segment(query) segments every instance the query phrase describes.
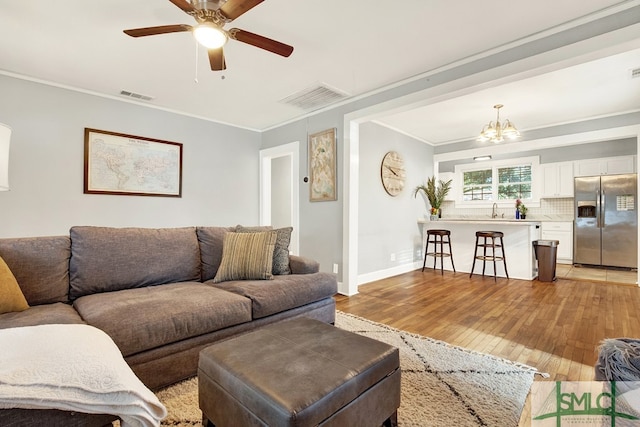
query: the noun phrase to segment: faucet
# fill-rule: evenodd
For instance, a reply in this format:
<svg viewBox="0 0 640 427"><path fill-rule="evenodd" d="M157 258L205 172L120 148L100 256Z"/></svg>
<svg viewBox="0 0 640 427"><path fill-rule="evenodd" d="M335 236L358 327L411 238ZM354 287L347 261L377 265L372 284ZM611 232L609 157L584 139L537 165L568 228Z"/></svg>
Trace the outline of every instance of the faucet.
<svg viewBox="0 0 640 427"><path fill-rule="evenodd" d="M491 218L493 219L497 218L498 215L497 210L497 203L493 203L492 211L492 215Z"/></svg>

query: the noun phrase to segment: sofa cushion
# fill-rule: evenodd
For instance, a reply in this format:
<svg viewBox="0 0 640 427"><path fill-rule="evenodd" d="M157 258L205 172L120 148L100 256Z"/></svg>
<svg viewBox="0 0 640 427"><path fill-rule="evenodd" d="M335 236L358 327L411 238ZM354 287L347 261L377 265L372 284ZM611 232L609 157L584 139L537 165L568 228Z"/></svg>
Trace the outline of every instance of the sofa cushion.
<svg viewBox="0 0 640 427"><path fill-rule="evenodd" d="M105 331L119 347L124 356L130 355L218 330L230 326L251 321L251 301L244 297L198 282L183 282L178 283L83 296L74 301L75 308L87 323Z"/></svg>
<svg viewBox="0 0 640 427"><path fill-rule="evenodd" d="M75 309L70 304L59 303L45 304L33 306L23 311L8 313L0 315L0 329L27 326L34 326L44 324L81 324L85 323Z"/></svg>
<svg viewBox="0 0 640 427"><path fill-rule="evenodd" d="M273 231L266 232L246 233L240 233L230 232L225 235L223 247L223 254L221 263L217 273L213 281L216 283L231 280L246 280L255 279L268 280L273 278L272 271L273 253L277 234Z"/></svg>
<svg viewBox="0 0 640 427"><path fill-rule="evenodd" d="M74 299L82 296L96 293L185 281L200 280L200 252L194 227L149 229L143 228L114 228L81 226L71 228L70 298Z"/></svg>
<svg viewBox="0 0 640 427"><path fill-rule="evenodd" d="M331 297L337 293L337 283L335 275L321 272L312 274L275 276L272 281L232 281L214 284L218 288L250 298L252 302L252 315L254 319L260 318L322 300Z"/></svg>
<svg viewBox="0 0 640 427"><path fill-rule="evenodd" d="M291 274L291 270L289 264L289 248L291 236L294 227L283 227L285 228L273 229L277 234L274 250L272 272L275 275ZM271 227L246 227L239 225L236 228L236 232L246 233L251 232L263 231L271 229Z"/></svg>
<svg viewBox="0 0 640 427"><path fill-rule="evenodd" d="M47 236L45 237L21 238L12 238L0 239L0 254L13 273L28 304L32 306L42 304L48 304L58 302L68 302L69 280L70 240L68 236Z"/></svg>
<svg viewBox="0 0 640 427"><path fill-rule="evenodd" d="M222 259L222 252L225 233L235 231L236 227L206 227L200 226L196 228L197 237L200 247L202 270L201 280L205 281L215 278Z"/></svg>
<svg viewBox="0 0 640 427"><path fill-rule="evenodd" d="M224 235L231 231L235 231L237 227L196 227L196 232L200 246L200 258L202 265L202 275L201 279L203 282L215 278L222 259L222 247L224 244Z"/></svg>
<svg viewBox="0 0 640 427"><path fill-rule="evenodd" d="M313 259L294 255L290 255L289 260L291 271L292 274L308 274L315 273L319 272L319 263Z"/></svg>
<svg viewBox="0 0 640 427"><path fill-rule="evenodd" d="M11 312L19 312L25 310L29 307L25 298L15 278L10 269L2 258L0 256L0 314Z"/></svg>

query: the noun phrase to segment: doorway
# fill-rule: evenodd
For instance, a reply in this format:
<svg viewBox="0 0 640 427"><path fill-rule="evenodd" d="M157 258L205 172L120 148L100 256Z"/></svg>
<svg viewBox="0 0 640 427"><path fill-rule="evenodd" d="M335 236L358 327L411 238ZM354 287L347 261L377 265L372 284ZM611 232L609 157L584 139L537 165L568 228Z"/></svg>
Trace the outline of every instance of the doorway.
<svg viewBox="0 0 640 427"><path fill-rule="evenodd" d="M296 141L271 148L260 150L260 225L270 225L276 228L289 226L293 227L289 249L294 256L299 254L299 169L299 142Z"/></svg>

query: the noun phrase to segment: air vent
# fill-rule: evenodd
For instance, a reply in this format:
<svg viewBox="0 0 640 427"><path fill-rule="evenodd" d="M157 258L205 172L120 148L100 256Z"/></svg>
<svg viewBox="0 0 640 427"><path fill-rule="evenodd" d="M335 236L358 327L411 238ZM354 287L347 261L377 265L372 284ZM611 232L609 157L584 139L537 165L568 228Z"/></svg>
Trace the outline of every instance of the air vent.
<svg viewBox="0 0 640 427"><path fill-rule="evenodd" d="M132 92L123 90L121 90L120 95L140 100L146 101L150 101L154 99L153 97Z"/></svg>
<svg viewBox="0 0 640 427"><path fill-rule="evenodd" d="M335 103L348 97L348 94L330 87L324 84L319 84L295 93L279 101L282 103L289 104L304 110L313 110Z"/></svg>
<svg viewBox="0 0 640 427"><path fill-rule="evenodd" d="M631 70L631 78L636 78L640 77L640 68L636 68Z"/></svg>

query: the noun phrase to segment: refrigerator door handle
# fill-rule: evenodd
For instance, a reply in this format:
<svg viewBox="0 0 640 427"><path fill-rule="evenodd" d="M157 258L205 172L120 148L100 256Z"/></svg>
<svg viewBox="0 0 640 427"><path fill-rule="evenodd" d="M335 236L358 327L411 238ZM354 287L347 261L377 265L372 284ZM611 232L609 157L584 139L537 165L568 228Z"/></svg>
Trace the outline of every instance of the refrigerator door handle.
<svg viewBox="0 0 640 427"><path fill-rule="evenodd" d="M601 228L605 228L605 207L606 205L605 192L606 191L602 190L601 195L601 208L600 212L601 212L600 222L600 226Z"/></svg>
<svg viewBox="0 0 640 427"><path fill-rule="evenodd" d="M601 228L600 221L601 210L600 197L600 192L598 189L596 192L596 226L597 228Z"/></svg>

